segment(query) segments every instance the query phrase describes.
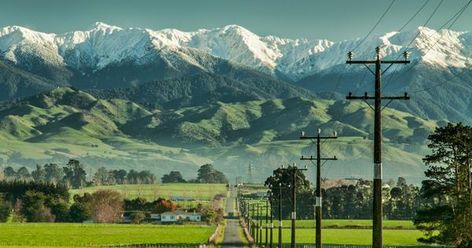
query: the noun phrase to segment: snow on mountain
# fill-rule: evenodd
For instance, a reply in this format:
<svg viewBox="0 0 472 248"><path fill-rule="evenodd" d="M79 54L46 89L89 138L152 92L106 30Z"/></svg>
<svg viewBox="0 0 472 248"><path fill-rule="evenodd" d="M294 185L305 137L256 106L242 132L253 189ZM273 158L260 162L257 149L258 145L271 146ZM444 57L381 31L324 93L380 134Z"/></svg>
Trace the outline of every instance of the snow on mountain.
<svg viewBox="0 0 472 248"><path fill-rule="evenodd" d="M407 47L412 60L439 67L455 67L462 68L470 65L470 57L472 53L472 34L468 32L459 32L448 30L435 30L423 27L413 30L401 32L391 32L383 35L370 37L364 41L360 39L334 42L328 40L286 39L273 36L261 37L240 26L232 25L214 29L203 29L192 32L184 32L173 29L155 30L136 28L125 29L97 22L91 30L70 32L63 34L48 34L21 27L13 26L0 29L0 56L6 60L27 67L30 62L29 55L54 65L65 65L80 70L87 69L98 70L115 63L128 62L145 65L156 53L166 54L166 51L178 51L188 49L197 49L206 53L271 74L281 73L291 79L296 80L331 68L337 65L344 64L347 52L362 44L354 51L356 58L372 58L376 46L382 46L382 57L397 58ZM182 60L193 61L188 52L172 53L172 60L179 59L174 57L178 54ZM408 48L409 43L415 36L416 38Z"/></svg>

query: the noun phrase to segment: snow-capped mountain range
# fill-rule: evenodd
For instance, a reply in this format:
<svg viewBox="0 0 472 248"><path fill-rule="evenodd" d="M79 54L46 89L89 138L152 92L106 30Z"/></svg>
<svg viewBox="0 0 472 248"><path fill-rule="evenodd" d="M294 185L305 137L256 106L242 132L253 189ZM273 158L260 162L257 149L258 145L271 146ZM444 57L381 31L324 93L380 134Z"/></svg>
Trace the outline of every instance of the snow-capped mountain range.
<svg viewBox="0 0 472 248"><path fill-rule="evenodd" d="M335 42L324 39L288 39L271 36L259 36L241 26L233 25L212 29L202 29L192 32L184 32L174 29L154 30L138 28L122 28L97 22L93 28L87 31L76 31L63 34L44 33L17 26L9 26L0 29L0 58L13 64L28 68L31 56L53 66L65 66L76 70L99 71L110 65L128 62L143 65L153 59L153 54L169 52L174 55L168 58L171 62L178 59L203 68L207 65L201 63L187 52L180 53L176 58L174 52L190 49L270 74L284 77L293 81L330 69L337 65L344 64L347 52L359 46L359 49L354 51L356 58L372 58L375 47L380 46L384 57L397 57L407 48L413 61L418 61L437 67L447 68L448 67L463 68L471 65L472 45L472 33L447 30L435 30L424 27L402 32L390 32L383 35L370 37L365 40L360 39Z"/></svg>

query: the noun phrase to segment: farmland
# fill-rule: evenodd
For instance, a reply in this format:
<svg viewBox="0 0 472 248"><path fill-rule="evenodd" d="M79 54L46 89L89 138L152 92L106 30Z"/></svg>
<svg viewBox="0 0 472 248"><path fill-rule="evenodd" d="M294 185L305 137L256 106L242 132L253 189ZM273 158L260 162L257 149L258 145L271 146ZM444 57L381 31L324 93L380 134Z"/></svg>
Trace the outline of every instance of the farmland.
<svg viewBox="0 0 472 248"><path fill-rule="evenodd" d="M323 219L322 224L323 228L334 229L370 229L372 226L372 220L363 220L341 219ZM404 220L384 220L383 223L384 229L394 229L411 230L416 229L412 221ZM315 224L314 220L297 220L296 225L299 228L315 228ZM283 220L283 228L290 228L291 220ZM278 227L278 221L274 221L274 225Z"/></svg>
<svg viewBox="0 0 472 248"><path fill-rule="evenodd" d="M71 190L71 195L78 194L91 193L100 190L112 190L120 192L124 198L129 199L140 197L150 200L154 200L160 197L170 199L174 197L180 197L191 198L197 201L211 201L215 195L220 194L226 195L226 188L224 184L197 184L185 183L183 184L130 184L122 185L100 186L89 187L76 190Z"/></svg>
<svg viewBox="0 0 472 248"><path fill-rule="evenodd" d="M81 224L59 223L38 223L16 224L2 224L0 226L1 231L0 242L0 247L16 247L20 246L43 247L47 246L78 247L89 247L114 244L162 243L194 243L196 244L205 243L214 230L214 226L178 225L167 226L153 225L142 225L100 224Z"/></svg>
<svg viewBox="0 0 472 248"><path fill-rule="evenodd" d="M369 229L322 229L322 239L325 244L338 244L361 245L370 245L372 241L372 231ZM422 237L422 232L415 230L384 230L384 245L419 245L418 238ZM315 229L297 229L296 236L297 243L313 243L315 239ZM283 243L290 243L290 229L283 229ZM274 237L277 237L278 231L274 229Z"/></svg>

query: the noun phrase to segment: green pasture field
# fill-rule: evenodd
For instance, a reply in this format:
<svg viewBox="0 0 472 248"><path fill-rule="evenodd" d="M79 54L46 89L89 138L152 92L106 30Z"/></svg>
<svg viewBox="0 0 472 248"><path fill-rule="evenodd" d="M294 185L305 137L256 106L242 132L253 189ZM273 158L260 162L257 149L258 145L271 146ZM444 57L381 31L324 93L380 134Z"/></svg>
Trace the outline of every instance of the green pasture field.
<svg viewBox="0 0 472 248"><path fill-rule="evenodd" d="M337 244L360 245L370 245L372 241L372 231L369 229L322 229L322 242L328 244ZM423 236L423 232L416 230L383 230L384 244L387 245L403 245L407 246L412 245L420 245L417 239ZM315 239L315 229L297 229L296 234L296 239L297 243L313 243ZM283 243L290 243L290 229L283 229L282 236ZM278 232L276 228L274 231L274 237L278 237ZM265 233L263 233L263 237L265 237Z"/></svg>
<svg viewBox="0 0 472 248"><path fill-rule="evenodd" d="M116 244L164 243L189 243L198 244L205 243L215 230L215 226L181 225L147 225L115 224L82 224L60 223L27 223L23 224L0 224L0 247L93 247Z"/></svg>
<svg viewBox="0 0 472 248"><path fill-rule="evenodd" d="M322 224L323 228L335 229L340 228L354 229L358 228L361 229L372 228L372 220L363 220L355 219L357 220L345 219L323 219ZM407 229L412 230L416 229L412 221L406 220L383 220L383 225L384 229L403 229L401 230ZM315 228L315 224L314 220L296 220L296 226L300 228ZM291 224L291 220L283 220L283 228L290 228ZM274 226L278 227L278 220L274 220Z"/></svg>
<svg viewBox="0 0 472 248"><path fill-rule="evenodd" d="M160 197L169 199L173 197L189 197L196 201L211 201L215 195L220 194L226 195L226 186L223 184L204 184L182 183L175 183L170 184L134 184L88 187L70 191L71 195L78 194L91 193L100 190L114 190L119 192L127 199L132 199L140 197L150 200L154 200Z"/></svg>

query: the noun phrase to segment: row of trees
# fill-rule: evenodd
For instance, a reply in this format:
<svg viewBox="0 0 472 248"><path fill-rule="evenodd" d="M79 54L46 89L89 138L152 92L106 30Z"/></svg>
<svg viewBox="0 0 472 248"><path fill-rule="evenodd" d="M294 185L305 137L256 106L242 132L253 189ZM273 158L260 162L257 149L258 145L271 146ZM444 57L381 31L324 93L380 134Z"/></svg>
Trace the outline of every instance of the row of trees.
<svg viewBox="0 0 472 248"><path fill-rule="evenodd" d="M194 183L222 183L227 184L228 182L227 178L222 172L215 169L212 164L205 164L200 167L198 171L197 178L186 181L182 176L181 171L172 171L168 174L165 174L161 179L161 183L187 183L185 182Z"/></svg>
<svg viewBox="0 0 472 248"><path fill-rule="evenodd" d="M49 184L59 184L64 185L69 188L81 188L90 185L103 185L126 184L153 184L155 181L155 176L149 171L137 171L133 170L127 171L122 169L118 170L108 170L104 167L100 167L93 176L92 181L87 181L87 174L83 165L78 160L72 159L63 167L53 163L46 164L43 166L39 165L30 173L26 167L22 167L15 171L15 169L11 167L6 167L3 171L3 176L6 181L31 181Z"/></svg>
<svg viewBox="0 0 472 248"><path fill-rule="evenodd" d="M169 211L176 211L177 205L171 201L163 198L159 198L153 201L148 201L142 198L130 199L131 200L124 199L119 192L108 190L100 190L93 193L86 193L83 195L74 195L72 204L69 203L69 194L68 190L64 185L39 183L35 182L15 181L8 182L2 181L0 186L0 222L10 221L11 222L81 222L89 220L99 223L112 223L121 222L125 213L130 212L135 223L139 223L151 213L161 213ZM204 219L211 223L215 220L215 210L200 205L195 209L191 209L196 211L201 212Z"/></svg>
<svg viewBox="0 0 472 248"><path fill-rule="evenodd" d="M131 169L129 172L123 169L109 170L104 167L100 167L93 175L92 181L87 181L87 173L80 161L71 158L64 168L54 163L45 164L44 166L39 165L30 173L26 167L22 167L17 170L11 167L6 167L3 171L3 176L0 180L4 179L8 181L31 181L55 184L62 184L71 188L81 188L88 185L105 185L128 184L151 184L155 183L156 179L155 175L148 170L138 171ZM186 181L182 176L181 171L172 171L161 178L162 183L229 183L226 177L222 172L217 170L210 164L204 164L198 170L197 178Z"/></svg>
<svg viewBox="0 0 472 248"><path fill-rule="evenodd" d="M322 190L322 210L323 218L336 219L367 219L371 217L372 211L372 181L360 179L355 184L347 185L339 185ZM404 178L399 177L395 186L384 185L383 192L385 201L384 206L384 214L386 219L412 219L419 205L419 188L411 184L409 185ZM313 203L315 199L313 190L310 186L309 182L301 171L298 171L297 177L297 215L303 219L309 219L313 218ZM279 182L282 184L281 190L284 197L290 194L291 190L290 186L291 178L287 170L276 170L273 176L269 177L265 183L275 194L271 195L274 206L279 206L278 200ZM282 218L289 218L291 210L291 199L287 199L283 197L282 205ZM276 209L274 209L274 214L278 214Z"/></svg>
<svg viewBox="0 0 472 248"><path fill-rule="evenodd" d="M86 176L86 172L82 164L78 160L72 159L63 167L60 167L59 165L51 163L43 166L37 165L35 170L30 173L26 167L22 167L15 171L15 169L9 166L4 169L3 172L4 179L7 181L31 181L44 183L49 184L61 184L67 187L78 188L83 187L87 185Z"/></svg>
<svg viewBox="0 0 472 248"><path fill-rule="evenodd" d="M122 169L116 170L108 170L104 167L98 168L93 177L93 183L96 185L104 185L127 184L154 184L156 179L155 175L150 172L151 171L146 170L140 171L136 171L132 169L128 171Z"/></svg>
<svg viewBox="0 0 472 248"><path fill-rule="evenodd" d="M48 184L32 182L18 181L13 181L9 182L5 181L0 181L0 193L2 197L0 197L0 221L4 222L8 220L12 222L21 222L28 221L32 222L57 221L61 222L69 220L69 193L67 188L63 185Z"/></svg>

